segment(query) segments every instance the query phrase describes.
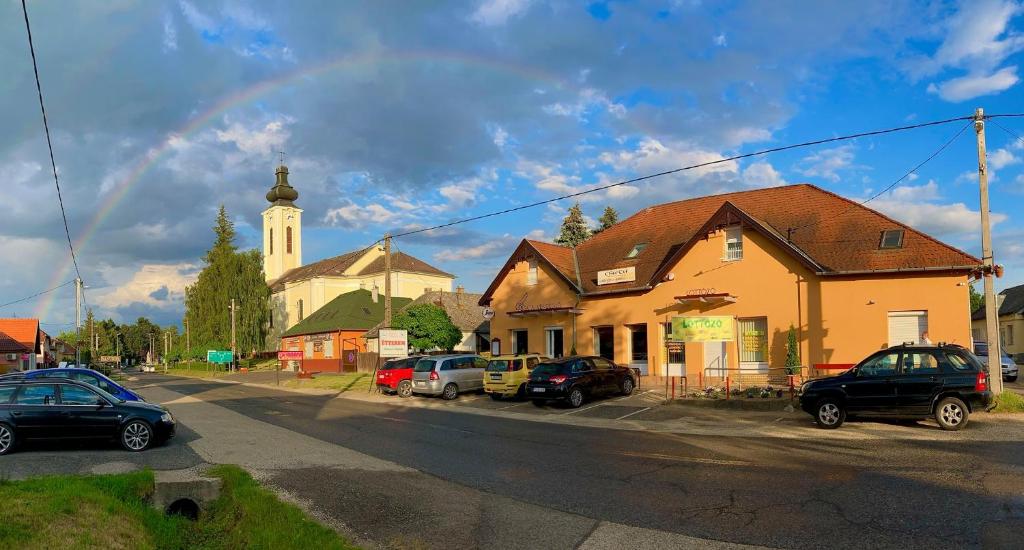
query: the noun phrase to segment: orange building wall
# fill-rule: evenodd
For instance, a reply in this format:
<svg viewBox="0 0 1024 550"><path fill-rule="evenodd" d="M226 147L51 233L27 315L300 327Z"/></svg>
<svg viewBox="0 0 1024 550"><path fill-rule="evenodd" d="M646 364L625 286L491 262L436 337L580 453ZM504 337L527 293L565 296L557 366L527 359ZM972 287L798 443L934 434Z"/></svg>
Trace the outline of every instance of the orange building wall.
<svg viewBox="0 0 1024 550"><path fill-rule="evenodd" d="M888 311L927 310L931 340L965 344L970 342L969 298L965 274L877 275L866 277L817 277L790 255L753 230L744 230L743 260L724 261L724 233L720 232L697 244L670 270L675 280L663 282L644 294L585 298L578 304L583 313L575 318L577 351L581 354L595 354L593 327L606 324L615 327L615 363L629 364L629 332L625 325L647 324L649 374L664 374L665 354L661 324L681 315L728 315L740 317L767 317L769 367L780 368L785 365L787 332L791 324L797 329L803 364L834 363L854 363L888 344ZM573 315L564 313L514 319L506 314L526 295L525 307L541 304L575 305L577 295L541 262L537 286L526 285L527 262L519 262L494 291L491 306L496 312L491 324L491 335L502 339L503 352L510 351L510 329L529 329L530 351L544 352L544 326L565 326L565 354L573 346ZM699 306L678 304L673 297L689 294L692 289L711 289L738 297L735 303ZM695 378L703 370L704 344L686 344L687 375ZM726 345L729 368L739 368L737 343ZM596 277L595 273L583 273L584 278ZM638 261L653 261L642 257Z"/></svg>

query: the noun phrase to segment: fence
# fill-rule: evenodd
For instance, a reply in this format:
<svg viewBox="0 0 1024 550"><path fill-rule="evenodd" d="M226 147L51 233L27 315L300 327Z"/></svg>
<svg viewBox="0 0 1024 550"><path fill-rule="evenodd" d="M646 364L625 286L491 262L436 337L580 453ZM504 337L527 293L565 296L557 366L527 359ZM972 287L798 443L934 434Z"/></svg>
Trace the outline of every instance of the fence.
<svg viewBox="0 0 1024 550"><path fill-rule="evenodd" d="M379 357L377 352L359 352L358 354L356 366L356 372L365 373L372 373L378 366Z"/></svg>

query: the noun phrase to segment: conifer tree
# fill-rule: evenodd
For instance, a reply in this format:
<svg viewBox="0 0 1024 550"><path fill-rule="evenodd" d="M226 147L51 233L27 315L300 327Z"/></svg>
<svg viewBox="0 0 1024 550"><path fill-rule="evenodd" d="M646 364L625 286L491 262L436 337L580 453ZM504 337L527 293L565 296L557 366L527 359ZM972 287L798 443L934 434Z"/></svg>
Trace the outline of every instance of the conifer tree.
<svg viewBox="0 0 1024 550"><path fill-rule="evenodd" d="M577 201L569 210L569 214L563 219L559 236L554 240L558 244L574 248L591 236L591 233L584 219L580 205Z"/></svg>
<svg viewBox="0 0 1024 550"><path fill-rule="evenodd" d="M614 208L607 205L602 215L599 219L599 227L594 230L593 234L599 233L609 228L618 223L618 213Z"/></svg>

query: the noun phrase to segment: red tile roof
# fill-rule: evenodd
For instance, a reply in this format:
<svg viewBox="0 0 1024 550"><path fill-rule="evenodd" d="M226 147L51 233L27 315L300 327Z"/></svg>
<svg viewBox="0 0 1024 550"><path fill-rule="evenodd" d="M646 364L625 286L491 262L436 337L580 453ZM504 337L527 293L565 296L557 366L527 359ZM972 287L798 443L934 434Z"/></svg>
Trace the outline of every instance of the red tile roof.
<svg viewBox="0 0 1024 550"><path fill-rule="evenodd" d="M357 250L289 270L280 277L269 283L273 293L285 289L285 283L305 280L317 277L341 276L367 251ZM399 252L392 252L392 268L396 270L452 277L452 275L438 269L415 257ZM362 276L377 273L384 273L384 258L382 254L361 271L358 275Z"/></svg>
<svg viewBox="0 0 1024 550"><path fill-rule="evenodd" d="M0 350L1 351L13 352L25 350L35 350L39 335L39 323L37 319L19 318L0 319L0 346L9 347L14 346L9 342L16 342L22 349Z"/></svg>
<svg viewBox="0 0 1024 550"><path fill-rule="evenodd" d="M860 204L809 184L799 184L682 200L646 208L582 243L575 250L578 268L573 264L572 249L548 243L526 241L569 280L579 280L584 292L639 289L652 284L655 278L724 217L743 222L768 236L799 259L813 271L824 276L875 271L969 270L981 264L980 260ZM597 271L629 266L636 267L636 282L597 287ZM889 229L904 229L903 247L896 249L879 249L881 233ZM634 260L625 257L637 243L648 243ZM481 301L489 299L489 291Z"/></svg>

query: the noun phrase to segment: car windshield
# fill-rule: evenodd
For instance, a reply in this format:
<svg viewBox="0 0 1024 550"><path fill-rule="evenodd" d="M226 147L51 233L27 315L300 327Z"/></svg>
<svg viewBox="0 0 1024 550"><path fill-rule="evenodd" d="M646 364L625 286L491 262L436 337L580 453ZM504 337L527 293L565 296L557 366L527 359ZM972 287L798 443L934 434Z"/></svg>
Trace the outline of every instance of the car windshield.
<svg viewBox="0 0 1024 550"><path fill-rule="evenodd" d="M535 376L548 376L562 372L565 367L565 365L561 363L540 363L532 370L531 374Z"/></svg>
<svg viewBox="0 0 1024 550"><path fill-rule="evenodd" d="M433 370L436 363L436 361L432 359L420 359L415 365L414 372L429 372Z"/></svg>
<svg viewBox="0 0 1024 550"><path fill-rule="evenodd" d="M509 370L509 360L490 360L486 367L486 372L505 372Z"/></svg>

